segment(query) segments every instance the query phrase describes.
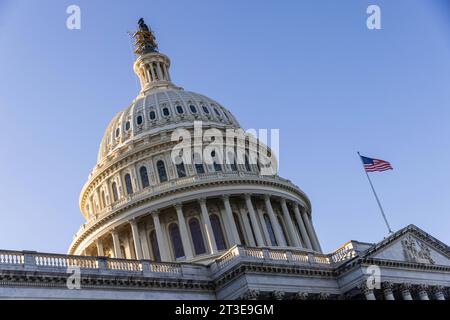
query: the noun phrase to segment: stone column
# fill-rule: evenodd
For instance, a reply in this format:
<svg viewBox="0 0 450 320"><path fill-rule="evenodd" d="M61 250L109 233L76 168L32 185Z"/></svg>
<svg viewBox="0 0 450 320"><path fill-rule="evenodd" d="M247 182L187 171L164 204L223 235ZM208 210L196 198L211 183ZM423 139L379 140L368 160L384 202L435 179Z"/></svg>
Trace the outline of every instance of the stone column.
<svg viewBox="0 0 450 320"><path fill-rule="evenodd" d="M436 300L446 300L443 292L444 290L443 286L435 286L432 291Z"/></svg>
<svg viewBox="0 0 450 320"><path fill-rule="evenodd" d="M229 200L229 195L225 195L222 197L226 213L227 221L227 225L232 229L228 231L228 234L230 238L230 245L232 246L241 244L239 236L236 225L234 219L231 207Z"/></svg>
<svg viewBox="0 0 450 320"><path fill-rule="evenodd" d="M366 283L365 282L358 286L358 290L359 288L365 296L366 298L366 300L376 300L376 298L374 294L373 289L368 287Z"/></svg>
<svg viewBox="0 0 450 320"><path fill-rule="evenodd" d="M151 73L150 69L150 65L146 64L144 67L144 72L146 76L147 79L146 79L148 83L151 83L152 81Z"/></svg>
<svg viewBox="0 0 450 320"><path fill-rule="evenodd" d="M161 68L160 63L161 62L156 62L157 71L159 78L159 80L163 80L164 79Z"/></svg>
<svg viewBox="0 0 450 320"><path fill-rule="evenodd" d="M202 219L204 224L204 228L206 232L206 237L208 242L208 246L209 252L214 255L217 251L217 247L209 215L206 203L206 199L202 198L203 199L199 199L200 208L201 208Z"/></svg>
<svg viewBox="0 0 450 320"><path fill-rule="evenodd" d="M301 245L296 233L295 230L289 211L287 207L286 200L283 198L281 198L280 201L282 209L284 219L286 223L290 239L291 239L291 245L297 247L301 247Z"/></svg>
<svg viewBox="0 0 450 320"><path fill-rule="evenodd" d="M413 300L410 292L410 288L411 288L410 284L405 283L400 286L400 290L402 295L403 300Z"/></svg>
<svg viewBox="0 0 450 320"><path fill-rule="evenodd" d="M247 209L249 213L256 239L257 245L260 246L264 246L264 241L261 233L260 226L253 207L250 194L245 194L245 198Z"/></svg>
<svg viewBox="0 0 450 320"><path fill-rule="evenodd" d="M193 258L193 253L187 229L186 220L183 213L182 208L182 204L176 204L175 207L177 214L180 233L183 247L186 259L189 260Z"/></svg>
<svg viewBox="0 0 450 320"><path fill-rule="evenodd" d="M419 285L417 289L420 300L429 300L429 297L427 291L428 287L425 285Z"/></svg>
<svg viewBox="0 0 450 320"><path fill-rule="evenodd" d="M302 238L307 249L313 249L309 236L306 230L306 228L300 213L299 207L297 203L293 203L295 217L297 221L297 223L299 227Z"/></svg>
<svg viewBox="0 0 450 320"><path fill-rule="evenodd" d="M383 292L385 300L395 300L393 293L393 287L392 283L388 282L383 282L382 285Z"/></svg>
<svg viewBox="0 0 450 320"><path fill-rule="evenodd" d="M153 67L153 63L150 63L149 65L151 76L152 82L156 81L156 79Z"/></svg>
<svg viewBox="0 0 450 320"><path fill-rule="evenodd" d="M103 257L104 256L104 252L103 243L102 244L101 239L98 238L96 241L97 250L97 254L99 257Z"/></svg>
<svg viewBox="0 0 450 320"><path fill-rule="evenodd" d="M313 227L311 223L308 215L306 212L306 210L302 210L301 212L304 223L310 239L312 243L313 249L317 251L321 252L321 249L318 241L315 235L315 233Z"/></svg>
<svg viewBox="0 0 450 320"><path fill-rule="evenodd" d="M164 262L170 261L169 255L167 250L167 246L161 226L159 217L159 213L157 211L153 211L151 215L152 215L156 234L161 261Z"/></svg>
<svg viewBox="0 0 450 320"><path fill-rule="evenodd" d="M113 229L111 232L113 242L114 252L114 257L117 258L123 258L122 253L120 247L120 240L116 229Z"/></svg>
<svg viewBox="0 0 450 320"><path fill-rule="evenodd" d="M268 211L269 218L271 222L272 226L278 246L286 246L286 241L285 243L284 237L280 228L282 227L279 224L278 220L277 220L272 207L270 197L269 195L265 195L264 197L267 213Z"/></svg>
<svg viewBox="0 0 450 320"><path fill-rule="evenodd" d="M138 260L142 260L143 258L142 249L139 232L137 222L135 219L133 219L129 221L129 223L131 227L134 246L136 257Z"/></svg>

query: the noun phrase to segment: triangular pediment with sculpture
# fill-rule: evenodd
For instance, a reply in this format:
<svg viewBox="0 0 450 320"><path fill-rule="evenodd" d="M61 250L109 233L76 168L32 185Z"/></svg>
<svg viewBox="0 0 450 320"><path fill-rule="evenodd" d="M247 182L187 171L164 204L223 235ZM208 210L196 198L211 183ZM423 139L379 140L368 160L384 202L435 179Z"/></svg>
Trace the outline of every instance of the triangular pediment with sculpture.
<svg viewBox="0 0 450 320"><path fill-rule="evenodd" d="M410 225L389 236L379 243L373 246L364 253L364 257L375 259L396 261L434 265L450 266L450 248L446 245L414 225Z"/></svg>

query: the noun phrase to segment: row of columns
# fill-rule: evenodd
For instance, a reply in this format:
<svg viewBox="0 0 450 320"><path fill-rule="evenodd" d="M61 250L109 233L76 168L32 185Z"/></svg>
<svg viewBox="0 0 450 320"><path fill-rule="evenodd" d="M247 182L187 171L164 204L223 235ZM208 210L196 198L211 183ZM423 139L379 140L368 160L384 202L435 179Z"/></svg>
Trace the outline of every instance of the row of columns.
<svg viewBox="0 0 450 320"><path fill-rule="evenodd" d="M390 282L383 282L381 285L381 289L385 300L395 300L394 294L394 290L398 289L400 293L403 300L413 300L412 293L411 295L412 289L416 291L418 295L420 300L430 300L430 293L434 299L439 300L445 300L444 288L440 286L435 286L431 287L424 285L418 285L414 286L408 283L404 283L399 285L395 285ZM364 284L359 287L364 294L367 300L376 300L376 297L373 288L368 288L366 284Z"/></svg>
<svg viewBox="0 0 450 320"><path fill-rule="evenodd" d="M306 211L300 209L298 203L292 203L294 211L294 218L298 226L299 235L295 230L295 227L289 211L286 199L282 198L280 200L282 212L291 246L298 247L302 247L317 251L321 251L320 245L309 217ZM246 233L249 238L253 238L252 232L256 242L249 245L266 246L263 233L269 243L268 231L262 214L258 209L258 216L253 204L251 194L245 194L245 204L251 223L251 230L246 229ZM222 196L223 206L225 210L224 225L230 247L241 244L238 230L234 218L229 195ZM208 210L206 203L206 199L198 199L201 213L202 230L205 234L206 238L206 246L209 254L214 254L218 252L217 246ZM180 203L174 206L176 211L181 240L186 260L190 260L194 257L194 253L188 232L188 228L183 211L183 205ZM141 236L136 219L129 220L135 252L137 259L148 259L150 250L145 236ZM160 255L162 261L170 261L169 245L162 229L158 210L151 213ZM264 198L265 207L270 220L274 235L278 246L288 246L287 239L283 236L282 227L277 219L273 209L271 199L269 195L265 195ZM117 229L113 229L111 233L115 258L123 258L120 246L120 241ZM100 240L96 241L98 255L103 257L104 253L103 245ZM243 218L248 219L244 213Z"/></svg>

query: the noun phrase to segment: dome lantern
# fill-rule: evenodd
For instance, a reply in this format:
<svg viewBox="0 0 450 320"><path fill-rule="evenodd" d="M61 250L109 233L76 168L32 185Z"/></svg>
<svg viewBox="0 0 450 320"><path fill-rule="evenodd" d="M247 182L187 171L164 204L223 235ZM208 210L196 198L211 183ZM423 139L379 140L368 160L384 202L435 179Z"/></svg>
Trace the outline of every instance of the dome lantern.
<svg viewBox="0 0 450 320"><path fill-rule="evenodd" d="M151 29L147 26L142 17L138 22L138 30L133 35L135 42L134 44L135 48L134 53L138 56L134 64L134 70L137 76L139 77L141 86L141 96L151 89L161 87L175 87L171 82L170 73L169 75L170 60L167 56L159 52L155 37Z"/></svg>

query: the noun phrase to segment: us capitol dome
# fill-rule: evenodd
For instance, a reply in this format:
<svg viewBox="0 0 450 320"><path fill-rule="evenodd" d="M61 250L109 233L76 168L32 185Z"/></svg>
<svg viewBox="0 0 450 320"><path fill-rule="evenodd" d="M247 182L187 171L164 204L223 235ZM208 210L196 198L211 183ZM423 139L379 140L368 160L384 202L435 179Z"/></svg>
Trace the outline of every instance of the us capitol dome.
<svg viewBox="0 0 450 320"><path fill-rule="evenodd" d="M100 145L97 162L81 192L79 200L80 209L86 221L77 233L67 253L74 255L97 256L130 259L146 259L165 262L175 262L179 261L209 263L234 246L241 245L252 247L294 247L320 253L321 249L312 221L310 200L298 187L289 181L276 175L262 174L260 164L249 161L249 151L257 147L249 140L240 141L245 147L244 161L225 163L212 151L213 165L194 159L191 163L174 163L170 155L177 142L171 139L173 131L181 128L193 132L195 122L201 122L203 129L215 129L225 134L227 129L241 129L239 123L230 111L218 102L204 95L184 90L173 83L170 74L170 58L160 53L153 33L141 18L138 31L134 34L136 59L133 68L140 81L141 91L131 104L113 118L107 127ZM199 153L193 153L195 159Z"/></svg>

